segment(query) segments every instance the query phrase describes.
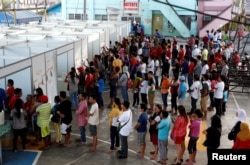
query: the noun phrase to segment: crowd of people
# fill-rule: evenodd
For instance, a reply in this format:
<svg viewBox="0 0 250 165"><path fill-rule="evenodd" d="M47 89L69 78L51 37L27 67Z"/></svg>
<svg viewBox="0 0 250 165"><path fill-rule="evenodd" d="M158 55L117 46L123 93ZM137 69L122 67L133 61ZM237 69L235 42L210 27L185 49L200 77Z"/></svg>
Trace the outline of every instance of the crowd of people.
<svg viewBox="0 0 250 165"><path fill-rule="evenodd" d="M204 144L207 148L208 157L211 150L220 146L220 138L222 129L221 116L226 114L226 105L228 98L228 80L229 64L239 65L240 57L229 41L227 32L223 33L219 30L215 32L211 30L201 40L197 37L191 36L185 46L179 43L177 38L173 36L173 40L162 38L157 30L153 37L146 37L142 36L123 38L121 42L110 43L110 48L104 47L102 54L95 56L86 66L72 67L64 80L67 85L67 89L60 91L59 95L54 97L54 103L49 103L48 98L43 92L41 88L37 88L34 95L27 95L26 102L22 101L22 89L14 87L14 81L9 79L6 94L0 90L2 100L0 105L3 110L4 104L10 112L10 116L13 120L13 130L14 134L13 151L17 151L17 138L20 134L22 138L22 149L25 149L25 144L27 129L27 124L31 123L36 136L35 144L42 138L44 142L44 150L48 150L51 143L50 121L55 131L55 142L66 146L70 145L70 136L72 124L72 110L75 110L80 133L80 138L76 140L82 145L86 145L86 127L89 127L90 134L93 138L93 145L89 152L95 152L97 148L97 127L100 123L99 110L103 110L105 106L102 95L104 91L105 84L109 85L109 93L110 101L108 105L109 111L110 138L111 144L107 153L111 153L121 147L116 156L121 159L128 157L128 138L133 128L137 131L139 150L137 154L138 158L144 158L145 154L147 129L149 124L150 139L154 149L150 152L152 160L157 160L159 155L159 164L166 164L168 152L168 138L172 139L176 147L176 158L173 164L177 165L183 163L183 156L186 149L185 138L189 135L189 142L187 147L189 156L185 164L192 165L196 160L197 144L200 134L200 127L202 120L207 120L207 111L215 111L215 115L211 119L211 127L203 131L207 138ZM249 126L244 118L237 125L238 132L234 135L234 149L241 148L250 148ZM140 113L136 125L132 126L133 110L138 108ZM155 104L155 95L157 91L161 94L162 104ZM188 92L190 96L190 107L186 105ZM132 91L132 102L129 97L128 91ZM171 99L171 106L169 106L168 99L169 95ZM238 112L239 118L245 112ZM120 89L121 97L117 94ZM62 143L62 134L65 138ZM68 92L70 99L66 98ZM200 105L196 104L200 99Z"/></svg>

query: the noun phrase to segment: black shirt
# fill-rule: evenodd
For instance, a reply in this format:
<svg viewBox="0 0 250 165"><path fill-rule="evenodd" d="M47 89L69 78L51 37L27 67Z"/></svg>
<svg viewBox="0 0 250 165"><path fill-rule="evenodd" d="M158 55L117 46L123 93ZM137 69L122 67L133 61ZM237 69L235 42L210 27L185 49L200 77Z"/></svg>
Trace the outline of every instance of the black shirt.
<svg viewBox="0 0 250 165"><path fill-rule="evenodd" d="M72 118L71 105L71 101L67 100L62 101L59 105L58 110L60 113L65 115L65 117L63 118L61 118L61 123L67 124L67 125L71 123L72 122Z"/></svg>

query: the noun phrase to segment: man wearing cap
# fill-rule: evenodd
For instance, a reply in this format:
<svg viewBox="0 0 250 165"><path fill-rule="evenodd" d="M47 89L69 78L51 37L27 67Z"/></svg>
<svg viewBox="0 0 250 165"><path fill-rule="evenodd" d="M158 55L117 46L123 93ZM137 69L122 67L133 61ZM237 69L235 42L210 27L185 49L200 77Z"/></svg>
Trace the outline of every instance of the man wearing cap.
<svg viewBox="0 0 250 165"><path fill-rule="evenodd" d="M180 85L178 91L178 99L179 105L184 105L184 104L186 97L187 86L185 80L185 76L180 76L179 81L180 79Z"/></svg>
<svg viewBox="0 0 250 165"><path fill-rule="evenodd" d="M36 110L37 116L37 124L40 128L41 132L41 137L43 138L44 142L44 146L43 150L47 150L49 149L50 141L50 125L49 127L50 119L51 109L51 105L52 104L48 103L48 97L45 95L43 95L39 97L39 102L40 100L41 104Z"/></svg>

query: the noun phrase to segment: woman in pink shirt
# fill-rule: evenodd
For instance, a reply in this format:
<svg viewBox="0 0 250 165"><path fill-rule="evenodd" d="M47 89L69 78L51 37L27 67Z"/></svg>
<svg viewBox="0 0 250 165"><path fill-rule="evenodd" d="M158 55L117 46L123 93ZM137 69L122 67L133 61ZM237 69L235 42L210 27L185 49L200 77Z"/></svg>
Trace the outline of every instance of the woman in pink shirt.
<svg viewBox="0 0 250 165"><path fill-rule="evenodd" d="M177 150L177 157L174 164L172 165L180 165L183 160L183 157L185 149L185 137L187 132L188 118L186 111L184 106L180 105L179 104L178 109L177 107L179 115L175 120L173 119L174 126L172 130L171 135L170 134L172 141L173 139L176 146Z"/></svg>
<svg viewBox="0 0 250 165"><path fill-rule="evenodd" d="M77 118L77 123L79 127L80 131L80 139L76 139L82 144L80 145L86 145L86 141L85 126L87 125L88 121L88 108L86 98L86 93L80 93L78 96L80 102L78 108L76 112Z"/></svg>
<svg viewBox="0 0 250 165"><path fill-rule="evenodd" d="M200 135L201 117L202 119L203 115L200 109L198 109L194 111L194 112L191 116L189 128L190 129L189 136L190 138L188 144L189 159L185 160L188 162L184 165L193 165L194 161L195 163L195 158L197 150L196 146L197 144L198 139Z"/></svg>

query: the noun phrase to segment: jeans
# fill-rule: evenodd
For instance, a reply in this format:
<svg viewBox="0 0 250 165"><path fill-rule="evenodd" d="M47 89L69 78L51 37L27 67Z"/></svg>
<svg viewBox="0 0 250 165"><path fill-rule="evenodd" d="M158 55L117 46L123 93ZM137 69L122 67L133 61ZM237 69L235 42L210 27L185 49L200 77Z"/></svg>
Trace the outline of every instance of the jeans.
<svg viewBox="0 0 250 165"><path fill-rule="evenodd" d="M141 93L141 100L143 104L144 102L147 106L148 103L147 98L147 94L143 93Z"/></svg>
<svg viewBox="0 0 250 165"><path fill-rule="evenodd" d="M104 106L102 95L102 93L100 92L98 92L97 101L99 108Z"/></svg>
<svg viewBox="0 0 250 165"><path fill-rule="evenodd" d="M155 80L155 88L157 89L159 86L159 79L158 81L159 76L154 76Z"/></svg>
<svg viewBox="0 0 250 165"><path fill-rule="evenodd" d="M124 101L129 101L128 96L128 92L127 94L128 87L126 86L121 86L121 92L123 100Z"/></svg>
<svg viewBox="0 0 250 165"><path fill-rule="evenodd" d="M171 99L171 106L172 110L178 111L177 110L177 96L179 95L175 94L172 94Z"/></svg>
<svg viewBox="0 0 250 165"><path fill-rule="evenodd" d="M196 99L192 97L191 98L191 109L190 113L192 113L197 109L197 105L196 104L198 99Z"/></svg>
<svg viewBox="0 0 250 165"><path fill-rule="evenodd" d="M214 98L214 92L210 92L209 94L210 98L210 107L214 108L215 107Z"/></svg>
<svg viewBox="0 0 250 165"><path fill-rule="evenodd" d="M127 136L124 136L120 134L121 146L121 152L123 156L127 157L128 155L128 145Z"/></svg>
<svg viewBox="0 0 250 165"><path fill-rule="evenodd" d="M162 97L163 104L166 108L168 105L167 101L168 93L164 94L160 94L162 95Z"/></svg>
<svg viewBox="0 0 250 165"><path fill-rule="evenodd" d="M169 139L163 140L158 139L158 145L160 156L160 160L166 160L167 159L168 149L168 140Z"/></svg>
<svg viewBox="0 0 250 165"><path fill-rule="evenodd" d="M17 144L18 136L21 136L22 149L25 149L25 145L26 141L25 142L26 138L26 128L22 128L24 129L13 129L13 136L14 134L13 143L13 150L16 150L17 148Z"/></svg>
<svg viewBox="0 0 250 165"><path fill-rule="evenodd" d="M216 114L216 115L221 116L222 110L222 106L223 100L224 99L214 98L215 102Z"/></svg>
<svg viewBox="0 0 250 165"><path fill-rule="evenodd" d="M85 132L86 132L85 126L79 126L80 130L80 132L81 138L80 136L81 142L86 143L86 136Z"/></svg>
<svg viewBox="0 0 250 165"><path fill-rule="evenodd" d="M133 106L135 106L135 104L139 105L139 101L140 103L139 98L139 92L137 91L138 92L134 92L133 97Z"/></svg>
<svg viewBox="0 0 250 165"><path fill-rule="evenodd" d="M70 99L72 103L72 107L71 108L75 110L77 109L78 105L78 99L77 94L78 96L78 91L75 92L71 93L70 94Z"/></svg>
<svg viewBox="0 0 250 165"><path fill-rule="evenodd" d="M188 83L189 89L192 85L193 83L193 74L188 74Z"/></svg>
<svg viewBox="0 0 250 165"><path fill-rule="evenodd" d="M110 150L114 150L114 147L119 147L120 144L118 143L120 142L119 138L119 134L117 130L117 127L113 126L110 126L110 137L111 141Z"/></svg>

